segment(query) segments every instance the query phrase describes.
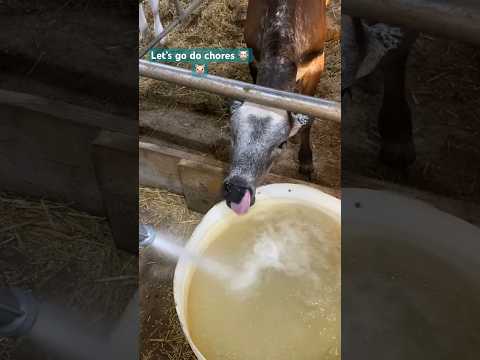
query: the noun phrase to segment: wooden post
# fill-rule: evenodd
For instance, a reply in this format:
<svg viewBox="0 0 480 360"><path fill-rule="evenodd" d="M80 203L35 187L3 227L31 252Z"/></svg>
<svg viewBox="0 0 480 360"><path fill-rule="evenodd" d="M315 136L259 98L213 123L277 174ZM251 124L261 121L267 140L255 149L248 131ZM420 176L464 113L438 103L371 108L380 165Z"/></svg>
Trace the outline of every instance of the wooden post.
<svg viewBox="0 0 480 360"><path fill-rule="evenodd" d="M104 207L109 220L113 237L117 247L134 253L138 252L138 141L135 137L109 131L102 131L93 143L93 161L99 189L102 195Z"/></svg>

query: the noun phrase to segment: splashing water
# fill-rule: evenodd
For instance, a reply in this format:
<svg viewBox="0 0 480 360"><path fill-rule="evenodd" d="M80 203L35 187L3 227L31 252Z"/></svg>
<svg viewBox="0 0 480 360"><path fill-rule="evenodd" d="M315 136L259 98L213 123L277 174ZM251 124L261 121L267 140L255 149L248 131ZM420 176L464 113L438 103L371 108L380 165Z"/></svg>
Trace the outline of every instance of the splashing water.
<svg viewBox="0 0 480 360"><path fill-rule="evenodd" d="M179 259L181 258L192 263L196 267L216 277L221 280L226 280L231 279L234 275L233 269L222 263L209 258L190 251L178 243L177 239L170 235L157 231L155 238L150 246L155 250L175 259Z"/></svg>
<svg viewBox="0 0 480 360"><path fill-rule="evenodd" d="M298 240L293 232L287 228L283 228L281 237L272 227L268 227L266 231L256 240L252 250L244 260L235 266L228 265L205 255L192 252L187 249L172 235L157 231L154 239L150 247L159 253L174 259L183 259L192 263L192 265L208 273L224 283L226 287L235 292L243 292L255 285L263 272L269 269L274 269L290 275L311 275L309 250L307 245Z"/></svg>
<svg viewBox="0 0 480 360"><path fill-rule="evenodd" d="M305 239L299 238L297 233L287 226L282 226L281 234L270 226L265 231L261 233L255 241L252 250L248 253L241 266L241 270L231 279L230 288L235 291L241 291L255 285L262 273L269 269L273 269L291 276L315 276L312 272L311 265L310 248Z"/></svg>

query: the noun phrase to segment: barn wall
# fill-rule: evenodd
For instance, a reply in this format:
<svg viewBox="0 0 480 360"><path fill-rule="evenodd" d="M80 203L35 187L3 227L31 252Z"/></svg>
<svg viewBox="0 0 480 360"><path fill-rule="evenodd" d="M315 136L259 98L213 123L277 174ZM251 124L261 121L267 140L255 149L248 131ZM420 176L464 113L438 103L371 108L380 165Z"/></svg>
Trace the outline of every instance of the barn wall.
<svg viewBox="0 0 480 360"><path fill-rule="evenodd" d="M83 126L42 113L7 105L0 105L0 112L2 116L0 123L0 188L28 195L47 198L64 202L73 202L76 207L95 214L105 214L102 199L95 177L95 172L91 159L92 143L101 129L88 126Z"/></svg>
<svg viewBox="0 0 480 360"><path fill-rule="evenodd" d="M94 214L105 214L100 191L96 180L94 167L92 161L92 144L101 129L95 127L78 124L43 113L32 111L24 108L1 104L0 109L1 118L0 125L0 188L37 197L43 197L64 202L73 202L74 206Z"/></svg>
<svg viewBox="0 0 480 360"><path fill-rule="evenodd" d="M0 186L0 190L6 190L21 194L69 203L75 207L95 215L106 216L109 220L114 239L118 247L133 252L138 251L137 234L138 204L138 139L135 132L129 131L118 132L107 130L96 112L91 114L97 116L98 126L92 126L92 122L85 124L78 119L70 120L19 106L0 104ZM125 126L128 130L132 125L119 122L117 127ZM105 114L106 120L111 119ZM105 126L108 122L102 121Z"/></svg>

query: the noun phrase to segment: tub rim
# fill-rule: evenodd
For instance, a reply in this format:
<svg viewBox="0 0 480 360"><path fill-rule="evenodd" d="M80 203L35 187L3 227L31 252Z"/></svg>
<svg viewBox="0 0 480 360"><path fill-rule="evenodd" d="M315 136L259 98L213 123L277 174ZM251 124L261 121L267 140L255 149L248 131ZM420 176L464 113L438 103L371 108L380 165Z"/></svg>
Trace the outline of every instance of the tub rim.
<svg viewBox="0 0 480 360"><path fill-rule="evenodd" d="M295 200L316 208L326 213L330 216L341 226L341 204L340 200L315 188L306 185L286 183L277 183L262 186L256 189L256 195L257 203L263 199ZM184 334L196 357L200 360L207 360L194 343L187 326L186 312L190 282L193 273L193 269L189 264L187 260L180 258L175 269L173 285L175 306L178 317ZM204 251L211 242L205 242L205 239L213 240L215 236L207 236L212 232L216 230L214 225L221 219L228 224L229 219L238 216L227 206L225 201L221 201L215 205L205 214L184 247L193 251Z"/></svg>

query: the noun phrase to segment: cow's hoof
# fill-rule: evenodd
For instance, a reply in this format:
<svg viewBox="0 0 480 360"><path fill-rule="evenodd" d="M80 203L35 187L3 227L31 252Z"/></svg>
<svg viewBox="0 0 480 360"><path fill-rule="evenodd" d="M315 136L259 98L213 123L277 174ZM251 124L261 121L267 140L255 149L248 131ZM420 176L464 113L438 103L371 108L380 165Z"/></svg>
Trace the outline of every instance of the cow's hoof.
<svg viewBox="0 0 480 360"><path fill-rule="evenodd" d="M309 163L311 164L300 164L299 169L299 173L306 179L304 180L310 181L312 180L313 170L314 170L313 165L313 164Z"/></svg>
<svg viewBox="0 0 480 360"><path fill-rule="evenodd" d="M411 141L406 143L402 143L384 142L381 147L380 156L381 162L389 166L400 168L406 168L412 164L413 164L416 158L416 153L414 143Z"/></svg>

